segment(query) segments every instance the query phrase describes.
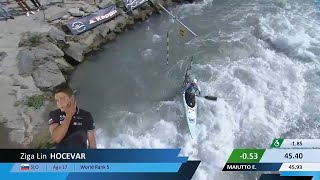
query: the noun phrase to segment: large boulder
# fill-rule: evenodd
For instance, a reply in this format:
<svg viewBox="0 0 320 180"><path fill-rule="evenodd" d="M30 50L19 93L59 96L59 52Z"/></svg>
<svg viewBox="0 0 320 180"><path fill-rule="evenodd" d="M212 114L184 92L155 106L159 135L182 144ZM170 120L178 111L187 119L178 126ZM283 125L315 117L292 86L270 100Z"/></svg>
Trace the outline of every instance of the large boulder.
<svg viewBox="0 0 320 180"><path fill-rule="evenodd" d="M64 56L64 52L54 44L50 42L42 44L36 48L40 51L41 51L41 50L45 52L48 55L46 56L57 57L62 57Z"/></svg>
<svg viewBox="0 0 320 180"><path fill-rule="evenodd" d="M64 52L65 54L74 60L78 62L82 62L84 59L84 50L86 49L87 45L85 45L78 43L71 42L70 41L69 46Z"/></svg>
<svg viewBox="0 0 320 180"><path fill-rule="evenodd" d="M131 25L135 24L135 21L133 17L129 16L126 18L126 23L127 25Z"/></svg>
<svg viewBox="0 0 320 180"><path fill-rule="evenodd" d="M147 11L143 10L139 12L140 19L143 21L147 19L147 17L148 17L146 12Z"/></svg>
<svg viewBox="0 0 320 180"><path fill-rule="evenodd" d="M61 50L55 45L49 42L50 43L46 43L32 49L32 52L34 56L34 61L33 66L36 67L37 67L45 63L47 62L45 61L54 61L55 58L64 56L64 54L62 50Z"/></svg>
<svg viewBox="0 0 320 180"><path fill-rule="evenodd" d="M110 31L109 25L108 27L105 23L104 25L100 26L102 28L99 28L100 35L104 38L106 38L107 35Z"/></svg>
<svg viewBox="0 0 320 180"><path fill-rule="evenodd" d="M125 17L121 15L118 16L114 18L116 19L114 19L106 23L105 24L108 29L107 33L109 33L109 31L120 32L121 32L122 29L127 25L127 21ZM104 33L101 34L105 35L105 31Z"/></svg>
<svg viewBox="0 0 320 180"><path fill-rule="evenodd" d="M80 8L87 4L92 4L93 2L93 0L88 0L92 2L87 2L79 0L81 1L74 0L71 0L71 3L66 3L65 2L64 7L68 9L73 8Z"/></svg>
<svg viewBox="0 0 320 180"><path fill-rule="evenodd" d="M37 68L32 74L32 76L36 85L39 89L44 91L47 90L52 90L53 88L54 87L66 81L58 66L54 63L50 61L47 61L45 64Z"/></svg>
<svg viewBox="0 0 320 180"><path fill-rule="evenodd" d="M72 44L74 43L69 43L68 46L72 46L75 45L75 47L69 47L64 50L64 51L70 53L66 55L69 55L71 52L72 56L70 56L74 59L76 59L75 56L79 57L77 56L79 55L74 55L74 51L70 52L73 48L79 48L84 51L80 52L83 54L85 54L91 51L92 49L91 47L95 40L94 40L97 36L101 36L98 34L100 33L99 29L97 29L95 28L90 31L87 31L78 36L75 36L72 40L72 42L76 43L79 45ZM78 61L79 63L79 60L75 60Z"/></svg>
<svg viewBox="0 0 320 180"><path fill-rule="evenodd" d="M84 5L83 5L80 9L86 13L93 13L99 11L99 8L98 8L94 6L92 6L88 4Z"/></svg>
<svg viewBox="0 0 320 180"><path fill-rule="evenodd" d="M19 75L25 76L30 75L31 75L33 69L33 65L35 58L33 52L28 49L24 49L20 51L17 56L18 64Z"/></svg>
<svg viewBox="0 0 320 180"><path fill-rule="evenodd" d="M44 11L45 17L46 20L50 22L54 20L59 19L68 13L67 9L60 7L53 6L49 8Z"/></svg>
<svg viewBox="0 0 320 180"><path fill-rule="evenodd" d="M19 73L21 75L31 75L32 70L36 67L42 65L48 61L53 61L55 58L64 56L64 52L51 42L47 42L36 47L21 50L18 54L17 56Z"/></svg>
<svg viewBox="0 0 320 180"><path fill-rule="evenodd" d="M147 16L151 16L153 13L153 8L149 6L149 8L147 8L144 10L143 11Z"/></svg>
<svg viewBox="0 0 320 180"><path fill-rule="evenodd" d="M71 16L77 17L81 17L85 15L85 12L79 10L81 9L78 8L72 8L67 11L71 14Z"/></svg>
<svg viewBox="0 0 320 180"><path fill-rule="evenodd" d="M48 36L54 40L59 41L65 41L65 34L66 36L65 32L53 26L53 28L52 26L48 33Z"/></svg>
<svg viewBox="0 0 320 180"><path fill-rule="evenodd" d="M65 59L61 57L62 58L57 58L56 57L55 62L58 66L61 71L67 73L71 73L74 69L74 67L68 63Z"/></svg>
<svg viewBox="0 0 320 180"><path fill-rule="evenodd" d="M36 61L32 64L36 67L43 64L47 61L52 61L57 57L63 57L64 55L63 51L57 47L57 46L50 42L48 42L32 49L32 51L34 55L35 60Z"/></svg>
<svg viewBox="0 0 320 180"><path fill-rule="evenodd" d="M48 33L48 36L51 42L53 42L55 44L61 49L65 48L67 44L66 43L66 37L65 39L66 35L65 32L55 27L52 27Z"/></svg>
<svg viewBox="0 0 320 180"><path fill-rule="evenodd" d="M102 0L102 2L98 5L99 9L100 7L101 9L106 7L112 4L115 4L115 0Z"/></svg>
<svg viewBox="0 0 320 180"><path fill-rule="evenodd" d="M117 25L117 22L114 20L112 20L108 22L107 21L106 25L110 31L113 31Z"/></svg>
<svg viewBox="0 0 320 180"><path fill-rule="evenodd" d="M165 6L172 6L173 5L173 0L164 0L164 4ZM182 3L183 1L182 0L174 0L174 2L177 2L177 3ZM189 1L190 3L192 3L192 0L186 0ZM191 1L191 2L190 1Z"/></svg>
<svg viewBox="0 0 320 180"><path fill-rule="evenodd" d="M153 5L150 5L148 2L143 4L139 7L142 11L143 10L147 9L151 7L152 8L151 6ZM150 3L150 0L149 1Z"/></svg>
<svg viewBox="0 0 320 180"><path fill-rule="evenodd" d="M152 0L150 0L151 4L154 6L155 10L159 12L161 10L162 10L161 6L159 6L159 4L163 6L166 6L164 1Z"/></svg>
<svg viewBox="0 0 320 180"><path fill-rule="evenodd" d="M108 33L106 37L105 38L105 39L112 40L116 39L116 34L113 32L109 33Z"/></svg>
<svg viewBox="0 0 320 180"><path fill-rule="evenodd" d="M63 21L64 20L68 20L71 16L70 14L65 14L67 15L62 16Z"/></svg>
<svg viewBox="0 0 320 180"><path fill-rule="evenodd" d="M115 0L115 2L118 8L125 9L127 8L125 6L123 0Z"/></svg>
<svg viewBox="0 0 320 180"><path fill-rule="evenodd" d="M119 16L117 16L114 20L114 21L116 24L116 26L114 30L113 31L117 33L123 32L122 31L127 24L127 21L125 17L121 15Z"/></svg>
<svg viewBox="0 0 320 180"><path fill-rule="evenodd" d="M80 40L79 38L79 43L81 43L83 45L88 47L89 46L93 43L95 37L99 35L99 31L96 29L92 29L94 30L88 31L82 34Z"/></svg>
<svg viewBox="0 0 320 180"><path fill-rule="evenodd" d="M138 10L133 10L132 13L132 17L136 20L140 19L140 15Z"/></svg>
<svg viewBox="0 0 320 180"><path fill-rule="evenodd" d="M34 53L34 58L35 60L33 64L34 67L36 67L43 64L47 61L51 60L51 61L55 58L53 57L48 55L46 50L42 49L33 48L32 51L33 55Z"/></svg>
<svg viewBox="0 0 320 180"><path fill-rule="evenodd" d="M117 25L117 27L121 28L122 30L126 25L126 18L124 16L120 15L121 16L118 16L114 19Z"/></svg>
<svg viewBox="0 0 320 180"><path fill-rule="evenodd" d="M117 26L113 31L115 33L121 33L122 31L122 29L121 28Z"/></svg>
<svg viewBox="0 0 320 180"><path fill-rule="evenodd" d="M35 47L43 43L49 42L48 41L47 37L47 33L33 32L24 32L26 33L22 33L19 44L17 45L20 47L24 46L31 47Z"/></svg>
<svg viewBox="0 0 320 180"><path fill-rule="evenodd" d="M121 15L127 18L128 17L130 16L126 13L129 13L120 8L117 9L119 13L119 15Z"/></svg>

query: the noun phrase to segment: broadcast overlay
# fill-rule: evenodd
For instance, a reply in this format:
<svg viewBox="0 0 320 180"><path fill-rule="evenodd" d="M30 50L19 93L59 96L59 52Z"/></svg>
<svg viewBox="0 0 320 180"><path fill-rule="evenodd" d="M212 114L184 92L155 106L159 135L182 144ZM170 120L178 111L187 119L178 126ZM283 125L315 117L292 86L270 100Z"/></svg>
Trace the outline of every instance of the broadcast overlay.
<svg viewBox="0 0 320 180"><path fill-rule="evenodd" d="M228 160L223 169L223 171L262 171L262 173L269 172L260 176L259 180L267 180L271 179L278 180L294 180L298 179L305 180L320 180L320 139L274 139L269 149L234 149L231 154Z"/></svg>
<svg viewBox="0 0 320 180"><path fill-rule="evenodd" d="M151 179L155 180L160 179L191 179L201 161L188 161L188 157L182 157L178 156L182 149L107 149L85 150L57 150L53 149L47 150L23 149L4 149L0 151L0 179L32 179L34 180L39 179L43 180L56 179L78 180L91 179Z"/></svg>
<svg viewBox="0 0 320 180"><path fill-rule="evenodd" d="M0 155L0 165L1 179L8 179L12 180L17 179L47 179L64 179L71 180L75 179L79 180L86 179L149 179L156 180L160 179L187 180L192 179L201 161L193 160L189 160L189 157L179 156L181 149L108 149L86 150L61 150L51 149L46 150L24 149L2 149ZM314 139L274 139L269 149L234 149L231 154L222 170L226 174L230 171L259 172L259 176L256 180L312 180L320 180L320 140Z"/></svg>

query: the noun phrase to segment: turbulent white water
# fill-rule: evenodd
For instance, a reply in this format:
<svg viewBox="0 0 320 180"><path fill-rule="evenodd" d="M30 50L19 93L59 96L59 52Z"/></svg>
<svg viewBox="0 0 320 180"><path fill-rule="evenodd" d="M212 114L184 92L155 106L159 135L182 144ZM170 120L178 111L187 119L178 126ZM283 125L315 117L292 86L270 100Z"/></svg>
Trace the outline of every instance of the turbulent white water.
<svg viewBox="0 0 320 180"><path fill-rule="evenodd" d="M257 175L241 173L222 173L222 169L233 148L242 147L267 148L274 137L301 138L316 138L320 134L318 130L320 94L319 50L320 32L319 12L312 1L298 1L218 0L214 1L207 0L199 4L189 4L176 7L171 11L198 33L199 38L182 40L174 32L180 27L168 19L166 15L152 18L134 31L121 35L117 42L107 45L103 51L92 57L78 68L73 77L73 86L80 90L79 99L81 105L92 112L97 123L98 144L99 148L169 148L182 147L182 155L202 161L194 176L194 180L231 179L247 179ZM218 101L214 102L199 98L198 137L192 140L188 132L179 90L187 62L191 55L195 57L193 71L204 94L219 96ZM170 66L165 66L166 31L171 28L171 47Z"/></svg>

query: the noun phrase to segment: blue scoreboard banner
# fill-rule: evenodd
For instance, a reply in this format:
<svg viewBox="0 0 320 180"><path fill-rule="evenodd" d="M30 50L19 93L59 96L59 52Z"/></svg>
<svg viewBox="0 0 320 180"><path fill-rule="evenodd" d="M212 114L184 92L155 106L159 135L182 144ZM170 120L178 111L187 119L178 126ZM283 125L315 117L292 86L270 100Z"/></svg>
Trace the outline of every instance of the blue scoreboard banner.
<svg viewBox="0 0 320 180"><path fill-rule="evenodd" d="M159 179L189 180L191 179L200 163L200 161L188 161L188 157L179 157L180 149L107 149L85 150L58 150L52 149L48 150L26 149L4 149L0 151L0 165L1 179L8 179L12 180L17 179L47 180L51 179L58 180L62 179L71 180L100 179L149 179L155 180Z"/></svg>

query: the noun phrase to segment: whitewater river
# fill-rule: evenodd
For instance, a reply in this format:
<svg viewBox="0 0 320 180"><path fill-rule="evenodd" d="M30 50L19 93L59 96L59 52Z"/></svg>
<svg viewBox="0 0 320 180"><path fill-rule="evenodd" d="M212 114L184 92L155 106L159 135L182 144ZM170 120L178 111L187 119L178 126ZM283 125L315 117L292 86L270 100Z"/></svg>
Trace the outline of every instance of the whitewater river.
<svg viewBox="0 0 320 180"><path fill-rule="evenodd" d="M319 69L320 39L319 11L312 0L292 0L288 1L266 0L206 0L202 3L181 5L170 10L194 31L199 35L194 39L190 33L184 38L179 37L178 30L180 26L171 19L167 14L155 15L146 22L136 25L135 29L121 34L115 42L107 44L98 52L87 58L86 62L80 65L72 77L72 86L78 90L78 102L82 108L91 111L96 122L99 148L182 148L181 155L186 155L193 159L202 161L193 178L197 180L253 179L259 175L252 173L226 173L220 172L234 147L245 147L268 148L274 137L295 138L319 138L320 105L320 73ZM198 138L192 139L188 133L181 96L179 92L183 79L184 72L192 55L194 56L193 72L198 81L204 95L212 95L220 97L217 102L199 99ZM168 67L166 63L166 33L170 29L170 58Z"/></svg>

